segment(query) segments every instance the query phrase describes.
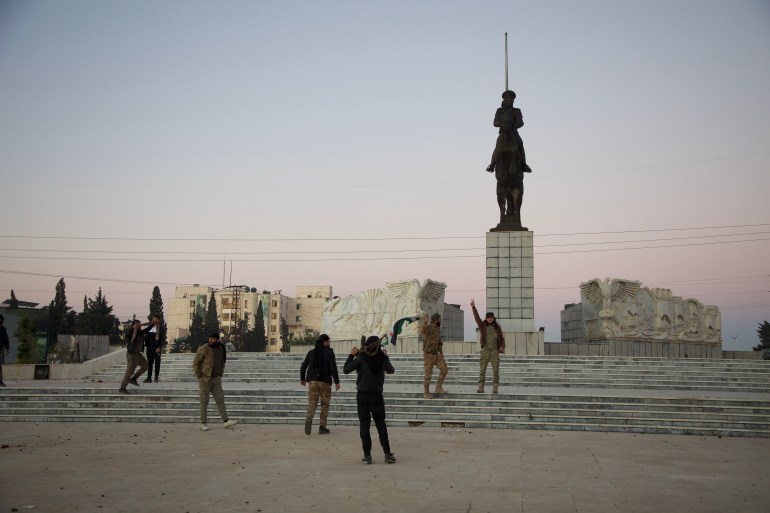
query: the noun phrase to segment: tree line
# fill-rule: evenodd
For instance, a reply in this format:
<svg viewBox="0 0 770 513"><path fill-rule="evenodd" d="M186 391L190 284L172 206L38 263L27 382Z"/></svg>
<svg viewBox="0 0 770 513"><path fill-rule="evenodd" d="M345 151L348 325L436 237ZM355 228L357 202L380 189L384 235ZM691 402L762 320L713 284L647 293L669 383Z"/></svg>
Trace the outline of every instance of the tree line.
<svg viewBox="0 0 770 513"><path fill-rule="evenodd" d="M14 332L18 342L16 359L17 363L38 363L45 360L48 355L55 354L59 356L59 361L71 361L72 355L58 344L58 335L108 335L111 346L121 344L131 320L121 322L115 314L100 286L95 297L83 296L83 310L78 313L68 305L65 280L61 278L56 285L54 299L44 308L45 315L22 315ZM207 308L201 313L195 312L190 324L188 336L169 341L171 352L195 352L200 345L207 342L209 335L214 332L221 333L221 327L217 315L216 298L212 292ZM255 326L249 329L249 313L222 339L226 342L231 342L237 351L265 352L267 347L262 302L260 301L256 315ZM163 301L159 287L154 286L150 300L148 320L156 315L165 323ZM13 290L10 292L9 309L19 309L19 302ZM46 346L41 348L38 344L38 334L46 333ZM283 329L281 335L288 351L291 336L284 338Z"/></svg>

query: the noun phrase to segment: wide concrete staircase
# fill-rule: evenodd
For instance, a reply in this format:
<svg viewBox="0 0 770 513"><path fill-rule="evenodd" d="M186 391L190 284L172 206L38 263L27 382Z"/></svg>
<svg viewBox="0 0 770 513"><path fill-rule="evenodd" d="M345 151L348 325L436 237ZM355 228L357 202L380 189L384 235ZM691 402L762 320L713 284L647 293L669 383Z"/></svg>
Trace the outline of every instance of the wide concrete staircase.
<svg viewBox="0 0 770 513"><path fill-rule="evenodd" d="M422 399L422 356L392 354L396 374L387 377L385 391L389 426L405 426L606 431L760 437L770 437L770 362L686 359L589 357L504 357L501 366L501 394L475 394L478 375L478 356L448 356L449 376L446 385L451 393L431 400ZM129 397L116 392L125 367L116 365L82 383L45 387L35 386L0 389L0 421L199 422L197 390L191 371L192 355L164 355L160 383L133 388ZM286 424L288 429L301 429L307 404L306 390L299 386L299 369L304 355L291 354L232 353L228 358L225 386L229 414L245 423ZM357 425L354 375L344 376L341 372L345 354L337 357L344 390L333 395L329 425ZM210 420L218 418L211 400ZM492 368L487 373L488 392Z"/></svg>

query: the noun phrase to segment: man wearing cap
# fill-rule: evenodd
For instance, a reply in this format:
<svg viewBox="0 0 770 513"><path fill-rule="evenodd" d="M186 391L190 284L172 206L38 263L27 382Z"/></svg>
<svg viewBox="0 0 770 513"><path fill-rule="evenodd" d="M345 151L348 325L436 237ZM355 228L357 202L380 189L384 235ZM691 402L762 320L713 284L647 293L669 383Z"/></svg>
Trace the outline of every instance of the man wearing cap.
<svg viewBox="0 0 770 513"><path fill-rule="evenodd" d="M487 312L483 322L480 318L473 299L471 299L470 303L474 317L478 327L480 336L480 372L477 393L484 393L486 369L491 360L493 371L493 386L492 393L497 395L499 382L499 366L500 360L499 355L505 352L505 342L502 330L497 323L493 312Z"/></svg>
<svg viewBox="0 0 770 513"><path fill-rule="evenodd" d="M519 153L521 166L523 172L531 172L531 168L527 165L523 142L517 130L524 126L521 110L512 106L516 97L516 93L510 90L505 90L502 95L503 100L500 108L497 109L492 125L499 128L499 133L490 163L486 170L489 172L495 172L498 162L498 158L501 152L513 145Z"/></svg>
<svg viewBox="0 0 770 513"><path fill-rule="evenodd" d="M237 424L239 420L229 419L224 401L224 395L221 382L226 362L226 348L219 340L219 333L215 332L210 334L207 344L200 345L195 355L192 367L199 384L201 431L207 431L207 411L209 400L209 395L213 395L225 428L229 428Z"/></svg>
<svg viewBox="0 0 770 513"><path fill-rule="evenodd" d="M436 394L446 394L447 392L442 386L448 372L448 368L443 355L443 343L440 332L441 317L438 313L434 313L431 317L429 323L427 314L421 319L420 326L420 330L423 337L424 375L423 381L424 389L424 399L431 399L430 386L434 366L440 371L435 391Z"/></svg>

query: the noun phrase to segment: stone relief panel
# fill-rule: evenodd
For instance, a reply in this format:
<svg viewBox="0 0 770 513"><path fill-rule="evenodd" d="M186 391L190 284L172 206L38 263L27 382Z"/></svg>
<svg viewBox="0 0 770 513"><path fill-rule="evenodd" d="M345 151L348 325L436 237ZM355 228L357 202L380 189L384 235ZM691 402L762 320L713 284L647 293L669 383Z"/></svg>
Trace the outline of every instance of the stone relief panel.
<svg viewBox="0 0 770 513"><path fill-rule="evenodd" d="M421 285L417 279L388 282L384 288L367 290L355 295L334 299L325 306L323 311L322 332L328 334L332 340L352 339L357 340L362 336L389 334L396 320L409 316L438 313L442 316L446 284L428 279ZM412 323L405 327L402 336L416 336L418 332L418 323Z"/></svg>
<svg viewBox="0 0 770 513"><path fill-rule="evenodd" d="M642 287L639 281L615 278L596 278L581 284L581 304L586 340L615 338L649 340L673 340L687 342L721 343L721 315L717 306L704 305L696 299L674 296L670 289Z"/></svg>

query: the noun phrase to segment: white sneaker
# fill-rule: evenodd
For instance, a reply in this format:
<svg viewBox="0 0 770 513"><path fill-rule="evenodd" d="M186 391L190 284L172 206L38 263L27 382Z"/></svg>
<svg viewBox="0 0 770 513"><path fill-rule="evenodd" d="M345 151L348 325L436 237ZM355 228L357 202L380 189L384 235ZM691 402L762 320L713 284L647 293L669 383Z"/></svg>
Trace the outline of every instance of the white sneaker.
<svg viewBox="0 0 770 513"><path fill-rule="evenodd" d="M224 423L224 428L229 428L235 426L239 421L234 419L230 419Z"/></svg>
<svg viewBox="0 0 770 513"><path fill-rule="evenodd" d="M202 423L200 427L201 431L208 431L209 428L208 427L206 423Z"/></svg>

